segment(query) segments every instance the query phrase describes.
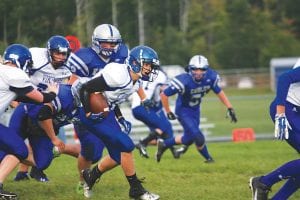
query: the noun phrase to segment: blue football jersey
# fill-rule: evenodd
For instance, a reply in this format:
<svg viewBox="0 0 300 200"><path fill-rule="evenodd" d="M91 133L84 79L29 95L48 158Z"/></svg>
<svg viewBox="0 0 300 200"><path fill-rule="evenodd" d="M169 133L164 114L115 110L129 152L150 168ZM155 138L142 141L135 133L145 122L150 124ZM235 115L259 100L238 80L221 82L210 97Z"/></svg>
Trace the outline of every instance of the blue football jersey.
<svg viewBox="0 0 300 200"><path fill-rule="evenodd" d="M213 90L217 95L221 90L221 89L218 84L219 80L219 76L216 71L212 70L213 69L208 69L206 73L200 82L196 82L194 81L192 76L188 73L184 73L179 75L172 79L172 80L169 86L164 90L164 94L168 96L174 95L174 94L178 93L178 96L176 100L176 109L180 108L181 107L188 107L198 111L199 107L199 106L202 100L202 97L206 94L211 90Z"/></svg>
<svg viewBox="0 0 300 200"><path fill-rule="evenodd" d="M67 85L61 84L59 87L59 91L57 96L51 103L53 106L54 111L53 120L53 124L55 129L57 130L61 127L65 125L70 124L74 116L77 115L77 109L71 90L71 85ZM42 104L31 104L27 103L26 105L26 109L28 113L28 115L37 126L38 124L38 113L42 106Z"/></svg>
<svg viewBox="0 0 300 200"><path fill-rule="evenodd" d="M128 56L128 51L129 53L128 47L124 44L120 44L119 50L115 53L113 53L109 60L103 60L91 47L85 48L81 48L77 51L75 53L71 54L68 60L67 65L72 72L73 73L81 77L90 77L94 76L97 72L104 68L105 65L112 62L121 63L125 63L125 61Z"/></svg>
<svg viewBox="0 0 300 200"><path fill-rule="evenodd" d="M276 100L279 105L285 105L285 101L287 101L293 104L293 105L300 106L300 96L299 92L300 86L300 67L297 67L283 74L278 78Z"/></svg>

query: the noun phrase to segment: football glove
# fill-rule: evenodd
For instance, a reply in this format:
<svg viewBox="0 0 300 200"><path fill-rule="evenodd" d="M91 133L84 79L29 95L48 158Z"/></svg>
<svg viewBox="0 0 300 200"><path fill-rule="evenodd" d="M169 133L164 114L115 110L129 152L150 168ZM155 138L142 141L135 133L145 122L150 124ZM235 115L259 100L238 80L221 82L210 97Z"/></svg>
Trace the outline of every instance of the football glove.
<svg viewBox="0 0 300 200"><path fill-rule="evenodd" d="M232 108L228 108L226 118L230 117L231 118L231 122L236 123L237 121L236 115L234 109Z"/></svg>
<svg viewBox="0 0 300 200"><path fill-rule="evenodd" d="M173 120L177 119L176 115L172 112L168 112L170 113L167 113L167 116L169 120Z"/></svg>
<svg viewBox="0 0 300 200"><path fill-rule="evenodd" d="M289 137L289 130L287 129L291 129L291 127L285 115L285 113L280 113L282 114L276 114L275 119L275 129L274 134L276 139L281 140L290 138Z"/></svg>
<svg viewBox="0 0 300 200"><path fill-rule="evenodd" d="M126 120L125 119L124 117L120 117L118 120L118 121L123 128L123 132L127 134L127 135L130 134L132 125L131 122L130 122Z"/></svg>
<svg viewBox="0 0 300 200"><path fill-rule="evenodd" d="M144 99L146 100L141 101L141 105L143 106L148 110L153 107L154 107L154 105L153 101L149 99Z"/></svg>

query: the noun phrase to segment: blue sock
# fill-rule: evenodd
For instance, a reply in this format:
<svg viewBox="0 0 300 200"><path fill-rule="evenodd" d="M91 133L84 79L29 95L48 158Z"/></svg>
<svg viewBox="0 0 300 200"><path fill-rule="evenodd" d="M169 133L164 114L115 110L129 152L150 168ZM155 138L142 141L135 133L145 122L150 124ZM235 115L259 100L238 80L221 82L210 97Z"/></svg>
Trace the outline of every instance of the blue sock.
<svg viewBox="0 0 300 200"><path fill-rule="evenodd" d="M287 181L280 189L272 198L272 200L278 200L287 199L294 193L299 189L300 185L300 178L299 176L297 177L288 179Z"/></svg>
<svg viewBox="0 0 300 200"><path fill-rule="evenodd" d="M211 156L210 156L206 145L204 145L204 146L200 151L198 148L199 153L207 160L212 159Z"/></svg>
<svg viewBox="0 0 300 200"><path fill-rule="evenodd" d="M290 161L286 163L280 167L268 174L264 176L260 179L261 182L270 187L276 183L284 179L287 179L299 176L300 174L300 170L299 172L300 166L300 159L295 160L291 161Z"/></svg>

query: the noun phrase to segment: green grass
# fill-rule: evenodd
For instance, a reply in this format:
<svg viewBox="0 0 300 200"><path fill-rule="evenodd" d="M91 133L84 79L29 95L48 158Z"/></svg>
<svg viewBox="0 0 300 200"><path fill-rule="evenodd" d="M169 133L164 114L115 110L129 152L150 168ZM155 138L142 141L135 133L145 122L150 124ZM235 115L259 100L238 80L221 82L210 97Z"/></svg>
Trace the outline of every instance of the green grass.
<svg viewBox="0 0 300 200"><path fill-rule="evenodd" d="M198 199L213 200L236 200L251 199L251 194L248 188L248 181L249 177L264 174L276 168L287 161L297 158L298 154L289 147L285 142L273 141L259 141L250 143L209 143L208 148L217 163L210 165L204 164L203 160L192 146L180 160L174 160L171 156L170 152L166 152L159 165L154 159L155 146L148 147L151 159L142 159L135 150L135 157L137 173L139 177L146 177L146 182L144 186L151 191L158 193L163 200L194 200ZM235 109L238 119L238 124L231 123L225 117L226 109L212 92L203 99L202 108L202 116L207 117L209 123L214 123L216 127L212 129L212 136L231 136L232 129L239 128L252 127L256 134L267 133L272 134L274 126L269 116L269 105L275 95L267 89L240 90L225 90ZM48 183L39 183L33 180L17 183L12 181L14 174L5 182L5 189L16 192L24 200L42 200L46 199L53 200L77 200L85 198L76 194L75 189L78 182L78 178L76 164L76 160L67 156L63 156L54 160L52 164L46 171L47 174L51 181ZM128 199L128 191L129 187L127 181L119 167L112 171L104 174L100 182L95 185L93 199L110 200L119 200ZM281 183L273 186L273 191L277 191ZM300 194L295 194L292 200L300 199Z"/></svg>
<svg viewBox="0 0 300 200"><path fill-rule="evenodd" d="M232 129L237 128L254 128L255 133L259 134L264 133L273 133L274 126L269 115L269 105L274 97L273 93L267 89L263 89L231 90L225 91L233 106L235 110L238 119L238 123L230 123L230 119L225 118L227 109L219 100L215 94L211 92L205 97L203 99L201 106L202 117L206 117L210 123L215 123L215 128L211 128L212 136L230 136Z"/></svg>
<svg viewBox="0 0 300 200"><path fill-rule="evenodd" d="M216 162L213 164L205 164L193 146L182 158L176 160L173 159L169 150L165 153L160 163L156 163L153 157L156 149L154 146L147 148L151 157L148 159L141 158L134 150L137 173L139 177L146 177L146 182L144 186L151 191L158 193L163 200L194 200L198 199L213 200L244 200L251 199L251 193L248 187L248 183L249 177L253 176L262 175L276 168L287 161L297 158L298 154L289 147L285 142L275 141L259 141L247 143L209 143L208 147ZM54 160L52 165L45 171L50 179L50 183L39 183L34 180L16 183L12 181L13 175L5 182L5 189L16 192L22 200L42 200L46 199L53 200L74 200L85 199L75 193L75 189L77 182L76 161L72 158L67 156L63 156ZM122 200L128 199L128 191L129 187L127 181L123 175L120 166L102 176L100 182L95 185L93 199L110 200ZM270 197L276 192L281 183L274 186ZM290 199L295 200L300 198L300 193L296 194Z"/></svg>

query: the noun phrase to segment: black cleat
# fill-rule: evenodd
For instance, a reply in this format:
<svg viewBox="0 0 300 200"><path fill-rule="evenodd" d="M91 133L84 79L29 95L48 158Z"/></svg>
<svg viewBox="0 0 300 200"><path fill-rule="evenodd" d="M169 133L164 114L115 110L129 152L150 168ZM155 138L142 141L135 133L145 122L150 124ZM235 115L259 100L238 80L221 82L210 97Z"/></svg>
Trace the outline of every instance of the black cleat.
<svg viewBox="0 0 300 200"><path fill-rule="evenodd" d="M167 148L162 139L158 139L157 142L157 147L156 158L157 162L160 162L161 158L163 154Z"/></svg>
<svg viewBox="0 0 300 200"><path fill-rule="evenodd" d="M36 180L40 182L48 182L49 180L46 175L42 170L40 170L33 166L31 169L30 173L30 177L35 179Z"/></svg>
<svg viewBox="0 0 300 200"><path fill-rule="evenodd" d="M188 146L187 145L183 145L183 146L177 149L174 153L179 159L180 157L180 156L184 154L188 149Z"/></svg>
<svg viewBox="0 0 300 200"><path fill-rule="evenodd" d="M28 172L23 172L19 171L18 173L17 171L16 177L15 175L14 181L20 181L29 180Z"/></svg>
<svg viewBox="0 0 300 200"><path fill-rule="evenodd" d="M271 190L271 188L260 182L260 178L262 177L251 177L249 183L249 188L251 189L252 193L252 199L255 200L268 200L268 194Z"/></svg>
<svg viewBox="0 0 300 200"><path fill-rule="evenodd" d="M3 186L1 184L0 191L0 199L3 200L17 200L18 198L16 194L14 193L8 192L3 190Z"/></svg>
<svg viewBox="0 0 300 200"><path fill-rule="evenodd" d="M215 162L213 158L210 158L206 160L205 159L204 163L209 164L214 163Z"/></svg>
<svg viewBox="0 0 300 200"><path fill-rule="evenodd" d="M179 159L180 157L181 156L177 153L176 149L171 147L170 150L174 158L175 159Z"/></svg>
<svg viewBox="0 0 300 200"><path fill-rule="evenodd" d="M90 190L91 190L95 183L99 181L100 179L101 178L93 174L91 169L85 169L83 170L82 171L83 179L84 179L89 189Z"/></svg>
<svg viewBox="0 0 300 200"><path fill-rule="evenodd" d="M138 149L141 156L147 158L149 158L147 151L146 146L141 143L141 141L140 141L135 145L136 149Z"/></svg>
<svg viewBox="0 0 300 200"><path fill-rule="evenodd" d="M159 200L160 196L156 194L148 192L142 185L140 180L138 180L138 183L131 187L130 188L129 192L129 196L131 199L138 200Z"/></svg>

